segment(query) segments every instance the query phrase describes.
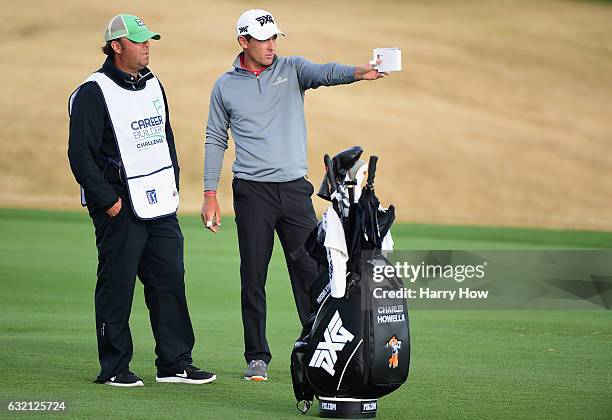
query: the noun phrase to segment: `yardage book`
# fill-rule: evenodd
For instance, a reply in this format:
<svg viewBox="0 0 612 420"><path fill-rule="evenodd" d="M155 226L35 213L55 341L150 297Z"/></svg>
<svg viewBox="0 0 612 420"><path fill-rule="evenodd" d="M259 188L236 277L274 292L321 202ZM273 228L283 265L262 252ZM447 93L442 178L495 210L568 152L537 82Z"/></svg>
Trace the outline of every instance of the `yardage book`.
<svg viewBox="0 0 612 420"><path fill-rule="evenodd" d="M380 72L402 71L401 54L401 49L396 47L394 48L377 48L373 49L373 56L372 65L375 65L376 60L380 59L381 63L375 68Z"/></svg>

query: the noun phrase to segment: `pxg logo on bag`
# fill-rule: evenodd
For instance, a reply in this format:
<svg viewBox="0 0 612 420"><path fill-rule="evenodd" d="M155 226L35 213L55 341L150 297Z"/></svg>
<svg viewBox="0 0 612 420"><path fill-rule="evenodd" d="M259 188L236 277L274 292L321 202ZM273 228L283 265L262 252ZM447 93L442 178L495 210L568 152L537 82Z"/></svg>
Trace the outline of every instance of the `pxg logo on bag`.
<svg viewBox="0 0 612 420"><path fill-rule="evenodd" d="M148 202L150 205L157 204L158 200L157 199L156 190L154 189L152 190L150 190L146 191L146 194Z"/></svg>
<svg viewBox="0 0 612 420"><path fill-rule="evenodd" d="M310 359L309 367L322 368L332 376L336 375L334 367L338 357L336 353L342 351L346 343L352 341L355 336L342 326L342 320L337 310L325 330L324 335L324 341L319 342L311 360Z"/></svg>

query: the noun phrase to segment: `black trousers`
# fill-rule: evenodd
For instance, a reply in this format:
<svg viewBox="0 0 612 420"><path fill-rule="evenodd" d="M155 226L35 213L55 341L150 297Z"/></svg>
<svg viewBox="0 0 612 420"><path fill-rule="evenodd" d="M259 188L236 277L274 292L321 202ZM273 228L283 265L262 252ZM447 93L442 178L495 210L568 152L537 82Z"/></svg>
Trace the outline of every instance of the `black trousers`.
<svg viewBox="0 0 612 420"><path fill-rule="evenodd" d="M151 326L155 340L156 367L179 370L192 363L191 354L194 343L194 336L185 295L183 253L183 238L176 215L145 221L136 218L126 197L122 197L123 205L119 215L110 219L102 209L90 209L90 215L94 223L98 256L98 268L95 295L95 309L99 360L102 369L96 381L104 382L118 373L128 369L133 350L132 339L128 322L131 311L136 275L144 285L145 300L149 311Z"/></svg>
<svg viewBox="0 0 612 420"><path fill-rule="evenodd" d="M306 255L294 260L290 257L290 253L302 245L317 223L311 199L314 188L304 177L290 182L277 183L257 182L234 178L233 183L234 206L240 251L241 301L245 348L244 356L246 361L263 360L268 364L272 358L266 338L266 299L265 288L268 266L274 245L274 230L278 235L284 252L295 301L300 320L303 324L312 312L309 296L309 289L317 274L317 263Z"/></svg>

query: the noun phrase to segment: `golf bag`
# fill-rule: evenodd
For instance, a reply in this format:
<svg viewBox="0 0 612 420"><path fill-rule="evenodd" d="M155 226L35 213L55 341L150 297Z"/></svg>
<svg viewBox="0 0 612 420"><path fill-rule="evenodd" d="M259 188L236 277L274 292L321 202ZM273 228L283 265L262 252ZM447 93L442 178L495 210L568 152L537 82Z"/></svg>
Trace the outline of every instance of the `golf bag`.
<svg viewBox="0 0 612 420"><path fill-rule="evenodd" d="M353 147L342 152L332 159L325 157L326 173L319 196L334 203L303 246L304 250L324 268L312 285L309 295L315 312L304 326L291 355L291 367L294 391L298 409L306 413L316 395L319 400L321 417L375 417L377 405L376 399L394 391L406 381L409 372L410 354L409 328L406 301L398 291L404 289L401 279L395 276L380 276L383 267L390 265L382 251L383 238L387 237L394 218L394 208L382 209L372 190L377 158L372 157L368 166L368 180L362 192L360 188L360 180L354 169L358 165L362 170L365 162L358 160L363 150L359 147ZM334 266L326 238L332 230L330 214L331 210L338 215L344 234L347 258ZM334 275L346 278L334 290ZM339 407L340 402L353 401L353 406Z"/></svg>

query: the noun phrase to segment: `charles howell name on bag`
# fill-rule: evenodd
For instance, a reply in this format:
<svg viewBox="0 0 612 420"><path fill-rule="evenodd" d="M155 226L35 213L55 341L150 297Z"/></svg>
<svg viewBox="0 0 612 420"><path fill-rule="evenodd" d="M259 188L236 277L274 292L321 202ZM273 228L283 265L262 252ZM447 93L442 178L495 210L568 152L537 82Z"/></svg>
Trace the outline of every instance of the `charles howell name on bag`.
<svg viewBox="0 0 612 420"><path fill-rule="evenodd" d="M383 306L379 306L376 311L377 315L376 319L378 324L385 323L389 323L400 322L405 321L404 305L385 305Z"/></svg>

